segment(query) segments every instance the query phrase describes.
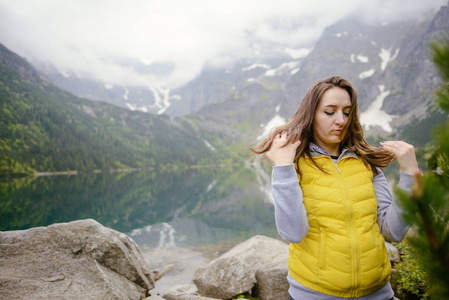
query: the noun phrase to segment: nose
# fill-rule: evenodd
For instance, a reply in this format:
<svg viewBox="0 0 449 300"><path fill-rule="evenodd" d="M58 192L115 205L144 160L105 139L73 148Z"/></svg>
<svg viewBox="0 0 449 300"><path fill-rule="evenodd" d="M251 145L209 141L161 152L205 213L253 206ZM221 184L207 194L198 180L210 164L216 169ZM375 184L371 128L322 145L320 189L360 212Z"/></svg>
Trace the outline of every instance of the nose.
<svg viewBox="0 0 449 300"><path fill-rule="evenodd" d="M341 112L337 113L336 116L335 123L338 125L344 125L346 121L345 115Z"/></svg>

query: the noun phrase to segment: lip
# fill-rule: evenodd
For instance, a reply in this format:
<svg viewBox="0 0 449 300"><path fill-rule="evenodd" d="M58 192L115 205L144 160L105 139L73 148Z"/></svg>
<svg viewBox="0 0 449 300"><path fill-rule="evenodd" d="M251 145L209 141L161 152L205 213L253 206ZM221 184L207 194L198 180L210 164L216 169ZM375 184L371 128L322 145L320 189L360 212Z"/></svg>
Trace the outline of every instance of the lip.
<svg viewBox="0 0 449 300"><path fill-rule="evenodd" d="M335 130L331 131L336 134L341 134L342 132L342 130L340 129Z"/></svg>

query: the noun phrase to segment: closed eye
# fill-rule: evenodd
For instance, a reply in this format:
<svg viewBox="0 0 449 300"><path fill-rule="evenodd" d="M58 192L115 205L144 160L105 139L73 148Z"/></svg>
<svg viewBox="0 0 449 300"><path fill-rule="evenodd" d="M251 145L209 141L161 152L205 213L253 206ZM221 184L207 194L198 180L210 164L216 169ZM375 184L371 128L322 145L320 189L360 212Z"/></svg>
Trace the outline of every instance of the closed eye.
<svg viewBox="0 0 449 300"><path fill-rule="evenodd" d="M325 112L327 111L324 112L325 114L330 116L334 114L336 112ZM351 116L350 115L350 114L351 113L347 112L342 113L347 117Z"/></svg>

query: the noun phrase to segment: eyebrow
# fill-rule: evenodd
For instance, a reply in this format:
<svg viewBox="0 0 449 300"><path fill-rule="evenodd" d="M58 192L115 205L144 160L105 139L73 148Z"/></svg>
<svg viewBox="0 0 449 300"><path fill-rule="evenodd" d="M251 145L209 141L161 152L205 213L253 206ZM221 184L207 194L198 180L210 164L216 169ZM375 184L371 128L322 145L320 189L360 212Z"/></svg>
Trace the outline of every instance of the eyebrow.
<svg viewBox="0 0 449 300"><path fill-rule="evenodd" d="M339 107L336 105L325 105L327 106L323 106L323 108L329 108L327 107L331 108ZM352 108L352 105L348 106L346 106L342 109Z"/></svg>

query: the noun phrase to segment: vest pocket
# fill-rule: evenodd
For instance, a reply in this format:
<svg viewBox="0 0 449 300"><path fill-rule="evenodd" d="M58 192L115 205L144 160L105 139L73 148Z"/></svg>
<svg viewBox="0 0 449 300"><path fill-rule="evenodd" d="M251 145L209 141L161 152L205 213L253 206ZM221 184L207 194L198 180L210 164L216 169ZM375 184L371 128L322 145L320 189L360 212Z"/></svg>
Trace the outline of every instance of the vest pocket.
<svg viewBox="0 0 449 300"><path fill-rule="evenodd" d="M320 227L320 245L319 262L318 261L320 269L325 269L326 265L326 237L327 229L322 227Z"/></svg>

